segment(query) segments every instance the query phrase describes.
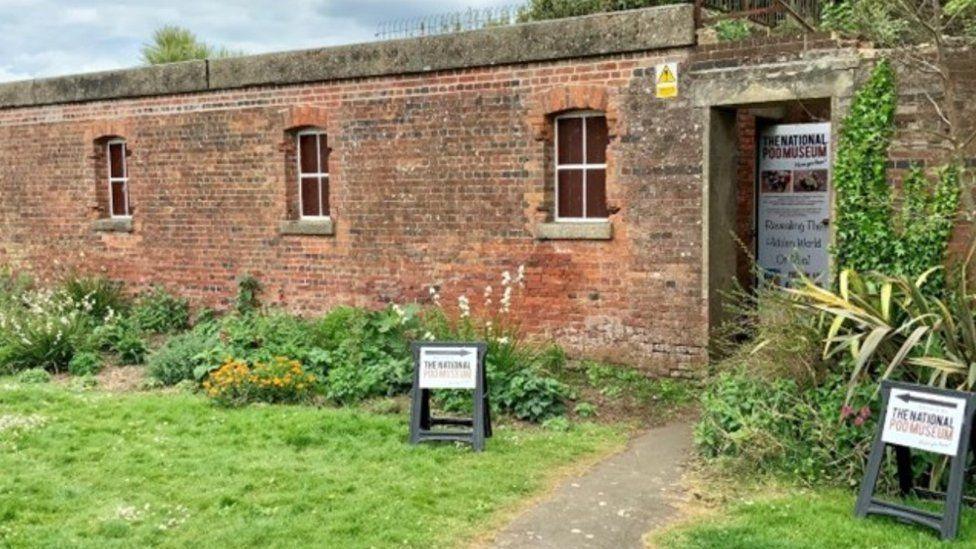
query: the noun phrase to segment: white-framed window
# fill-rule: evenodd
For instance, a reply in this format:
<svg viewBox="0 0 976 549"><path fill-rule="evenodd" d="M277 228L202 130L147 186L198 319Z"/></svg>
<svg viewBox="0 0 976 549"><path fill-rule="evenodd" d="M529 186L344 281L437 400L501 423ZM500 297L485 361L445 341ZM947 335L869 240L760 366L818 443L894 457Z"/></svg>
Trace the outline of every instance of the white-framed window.
<svg viewBox="0 0 976 549"><path fill-rule="evenodd" d="M125 140L116 138L106 141L106 156L108 180L109 214L114 218L127 218L131 216L129 200L129 181L127 169L127 153Z"/></svg>
<svg viewBox="0 0 976 549"><path fill-rule="evenodd" d="M555 220L560 221L590 221L596 219L606 219L608 215L606 200L606 150L609 142L606 117L604 113L595 111L578 111L557 116L555 120Z"/></svg>
<svg viewBox="0 0 976 549"><path fill-rule="evenodd" d="M304 219L326 219L330 218L329 199L329 151L327 134L323 131L318 129L302 130L296 134L296 143L298 170L298 192L300 217Z"/></svg>

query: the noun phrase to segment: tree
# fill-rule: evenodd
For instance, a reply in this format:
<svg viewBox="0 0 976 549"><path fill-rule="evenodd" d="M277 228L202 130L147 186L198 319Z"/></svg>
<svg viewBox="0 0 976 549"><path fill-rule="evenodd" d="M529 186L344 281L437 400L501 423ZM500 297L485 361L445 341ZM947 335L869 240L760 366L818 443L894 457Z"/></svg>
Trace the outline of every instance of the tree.
<svg viewBox="0 0 976 549"><path fill-rule="evenodd" d="M918 86L920 94L924 97L932 116L924 131L943 147L947 154L946 161L959 171L964 189L962 200L970 220L976 219L976 206L973 195L974 185L972 174L962 171L966 164L967 151L976 139L976 122L964 112L968 105L960 91L972 83L965 80L954 60L960 52L976 46L976 0L841 0L826 8L824 18L825 27L851 37L868 40L886 50L885 54L898 65L899 71L913 76L916 81L931 84Z"/></svg>
<svg viewBox="0 0 976 549"><path fill-rule="evenodd" d="M595 13L633 9L655 6L684 3L688 0L531 0L520 13L519 20L523 22L544 20L578 16Z"/></svg>
<svg viewBox="0 0 976 549"><path fill-rule="evenodd" d="M222 47L214 47L198 39L195 34L187 29L178 26L167 25L157 29L153 34L152 40L142 47L142 61L146 64L152 65L202 59L229 57L242 54L240 52L232 51Z"/></svg>

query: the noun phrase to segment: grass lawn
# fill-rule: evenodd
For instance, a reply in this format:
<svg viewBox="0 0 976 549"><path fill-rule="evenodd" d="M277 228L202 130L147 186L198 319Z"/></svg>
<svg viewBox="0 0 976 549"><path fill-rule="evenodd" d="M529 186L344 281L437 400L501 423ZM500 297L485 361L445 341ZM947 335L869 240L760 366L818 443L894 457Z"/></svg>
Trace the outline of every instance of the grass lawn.
<svg viewBox="0 0 976 549"><path fill-rule="evenodd" d="M753 549L776 548L902 548L945 547L934 530L902 524L890 518L871 516L864 520L853 517L855 494L850 491L828 489L815 491L795 489L786 493L745 500L718 514L706 513L690 522L651 539L657 546L683 549L698 548L749 548ZM976 511L964 511L959 536L951 546L976 547Z"/></svg>
<svg viewBox="0 0 976 549"><path fill-rule="evenodd" d="M518 504L545 489L565 466L620 448L626 437L624 428L581 424L566 432L500 427L483 455L450 445L410 447L406 443L406 417L346 409L264 406L230 410L216 408L197 395L170 393L114 393L74 390L56 385L24 385L3 378L0 391L0 546L28 547L265 546L376 547L461 545L499 524Z"/></svg>

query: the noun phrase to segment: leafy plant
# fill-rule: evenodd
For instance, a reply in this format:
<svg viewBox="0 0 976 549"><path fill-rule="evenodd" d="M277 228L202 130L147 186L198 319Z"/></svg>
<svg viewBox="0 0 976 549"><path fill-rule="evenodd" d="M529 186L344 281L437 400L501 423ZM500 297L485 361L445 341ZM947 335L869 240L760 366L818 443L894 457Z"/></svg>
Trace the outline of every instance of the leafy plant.
<svg viewBox="0 0 976 549"><path fill-rule="evenodd" d="M820 386L804 388L791 379L762 379L751 374L747 368L722 373L705 384L701 402L701 417L695 428L695 444L704 456L743 472L784 473L795 479L807 482L835 481L853 485L859 482L873 435L878 403L872 397L872 387L858 386L855 395L856 407L845 405L846 380L840 375L829 376Z"/></svg>
<svg viewBox="0 0 976 549"><path fill-rule="evenodd" d="M752 34L752 29L748 23L740 19L726 19L715 23L712 27L716 33L717 39L721 42L730 42L742 40L749 38Z"/></svg>
<svg viewBox="0 0 976 549"><path fill-rule="evenodd" d="M824 356L832 356L846 351L850 353L854 362L849 391L865 380L876 382L891 377L972 391L976 385L976 298L968 287L968 269L976 249L975 244L966 259L952 274L953 286L944 298L923 292L927 277L940 268L934 268L915 279L870 273L863 275L848 270L841 274L838 292L821 289L808 280L802 287L790 291L803 299L803 305L827 314L832 320L824 346Z"/></svg>
<svg viewBox="0 0 976 549"><path fill-rule="evenodd" d="M238 290L236 298L236 309L239 314L244 315L254 312L260 309L260 294L263 288L259 280L251 274L245 274L238 279Z"/></svg>
<svg viewBox="0 0 976 549"><path fill-rule="evenodd" d="M365 311L360 309L340 308L331 312L318 323L318 329L327 371L325 395L336 402L347 403L363 400L370 397L387 396L407 392L412 382L412 358L409 351L409 341L418 336L419 324L416 307L393 306L379 311Z"/></svg>
<svg viewBox="0 0 976 549"><path fill-rule="evenodd" d="M113 352L118 355L121 361L126 364L142 364L148 353L148 346L141 331L132 318L128 317L116 317L109 322L96 328L92 334L92 338L96 347Z"/></svg>
<svg viewBox="0 0 976 549"><path fill-rule="evenodd" d="M30 368L32 369L27 369L20 372L17 377L18 382L23 383L37 384L50 382L52 378L50 374L46 370L39 368Z"/></svg>
<svg viewBox="0 0 976 549"><path fill-rule="evenodd" d="M172 337L161 347L149 356L147 362L148 375L165 385L174 385L187 380L196 380L194 371L203 366L207 353L219 346L218 327L215 323L203 323L197 325L189 332Z"/></svg>
<svg viewBox="0 0 976 549"><path fill-rule="evenodd" d="M74 376L93 375L98 373L102 367L102 362L101 358L97 353L89 351L84 351L78 353L73 356L69 363L68 368L69 373Z"/></svg>
<svg viewBox="0 0 976 549"><path fill-rule="evenodd" d="M144 330L155 333L170 333L181 330L185 330L189 325L189 303L187 299L174 296L160 286L156 286L151 290L138 298L131 312L131 316L137 326Z"/></svg>

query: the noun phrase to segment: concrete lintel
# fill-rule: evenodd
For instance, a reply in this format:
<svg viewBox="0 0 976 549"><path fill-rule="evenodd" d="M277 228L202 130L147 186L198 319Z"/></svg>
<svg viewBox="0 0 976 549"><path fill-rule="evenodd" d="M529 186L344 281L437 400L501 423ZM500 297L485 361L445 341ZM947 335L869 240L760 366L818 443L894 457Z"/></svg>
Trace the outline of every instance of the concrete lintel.
<svg viewBox="0 0 976 549"><path fill-rule="evenodd" d="M745 67L703 70L693 73L693 104L697 107L728 106L769 103L773 102L833 97L848 97L853 93L855 82L855 71L861 65L858 56L845 56L794 62L756 65Z"/></svg>
<svg viewBox="0 0 976 549"><path fill-rule="evenodd" d="M607 219L606 221L584 222L567 222L541 223L536 226L535 237L539 240L612 240L612 223Z"/></svg>

